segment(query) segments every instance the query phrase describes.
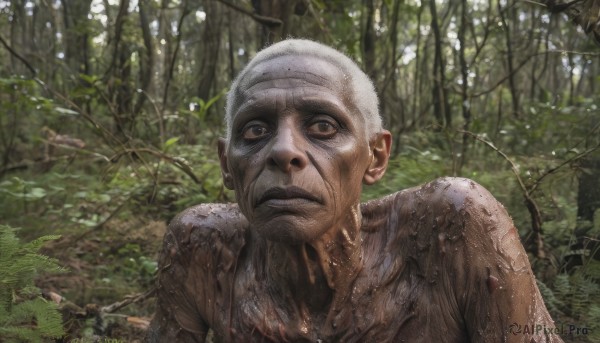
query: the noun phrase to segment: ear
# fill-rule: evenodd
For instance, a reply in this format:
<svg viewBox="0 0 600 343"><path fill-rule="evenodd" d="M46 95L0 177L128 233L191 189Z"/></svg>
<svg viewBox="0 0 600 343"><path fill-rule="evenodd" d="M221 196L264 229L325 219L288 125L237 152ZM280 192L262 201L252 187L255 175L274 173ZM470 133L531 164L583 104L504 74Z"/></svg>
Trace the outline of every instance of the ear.
<svg viewBox="0 0 600 343"><path fill-rule="evenodd" d="M384 129L382 132L378 133L374 139L370 142L369 146L371 150L371 161L363 177L363 183L367 185L372 185L383 177L387 168L391 149L391 133Z"/></svg>
<svg viewBox="0 0 600 343"><path fill-rule="evenodd" d="M219 138L218 143L218 153L220 162L221 172L223 179L224 184L228 189L233 190L234 189L233 184L233 179L228 167L227 158L227 141L223 138Z"/></svg>

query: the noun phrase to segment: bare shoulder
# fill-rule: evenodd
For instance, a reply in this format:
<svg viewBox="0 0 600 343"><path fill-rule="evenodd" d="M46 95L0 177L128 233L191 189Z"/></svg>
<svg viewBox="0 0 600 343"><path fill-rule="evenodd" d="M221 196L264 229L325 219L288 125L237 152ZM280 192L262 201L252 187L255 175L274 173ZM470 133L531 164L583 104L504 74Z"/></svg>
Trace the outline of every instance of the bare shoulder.
<svg viewBox="0 0 600 343"><path fill-rule="evenodd" d="M464 276L463 281L478 284L478 280L490 280L490 288L503 287L510 290L509 284L515 280L535 284L527 256L513 222L503 205L497 201L489 191L474 181L464 178L444 177L420 186L398 192L388 197L385 202L389 203L388 216L397 217L396 224L386 226L394 235L405 256L421 256L416 260L422 270L431 270L428 262L435 261L455 275ZM497 285L496 280L504 280ZM460 298L465 298L461 292Z"/></svg>
<svg viewBox="0 0 600 343"><path fill-rule="evenodd" d="M235 264L241 250L244 246L247 223L236 204L201 204L187 209L176 216L169 225L163 241L163 245L159 260L159 269L156 283L157 289L158 311L153 321L151 331L155 337L170 338L174 341L195 341L197 337L204 337L208 329L206 321L210 308L206 297L211 298L217 281L216 275L233 275L232 268ZM228 287L223 283L221 287Z"/></svg>
<svg viewBox="0 0 600 343"><path fill-rule="evenodd" d="M245 222L245 218L241 213L237 204L231 203L206 203L193 206L184 210L175 217L170 224L171 229L179 230L190 227L207 230L212 229L225 232L238 230Z"/></svg>
<svg viewBox="0 0 600 343"><path fill-rule="evenodd" d="M421 187L420 192L430 204L432 213L437 219L447 218L445 228L448 234L458 234L479 237L485 236L490 240L495 241L506 239L507 232L511 234L511 241L518 240L518 233L509 215L503 205L485 188L473 180L463 178L445 177L433 181Z"/></svg>
<svg viewBox="0 0 600 343"><path fill-rule="evenodd" d="M476 182L468 178L452 177L443 177L434 180L420 187L419 191L429 194L431 194L431 200L445 202L452 204L457 209L463 209L468 204L472 204L478 202L484 202L495 201L495 200L488 190Z"/></svg>
<svg viewBox="0 0 600 343"><path fill-rule="evenodd" d="M370 201L362 205L363 213L368 219L379 218L379 222L383 216L397 217L395 221L401 224L409 221L415 223L432 223L427 227L439 230L459 231L468 228L475 230L490 228L488 221L497 221L504 226L512 226L512 222L503 205L499 203L489 191L475 181L466 178L450 177L442 177L423 185L399 191L382 198ZM480 225L464 225L473 222Z"/></svg>
<svg viewBox="0 0 600 343"><path fill-rule="evenodd" d="M225 244L234 244L242 238L248 223L236 204L207 203L194 206L183 211L172 220L167 231L167 235L166 239L169 238L178 244L180 249L184 246L195 246L215 243L218 241Z"/></svg>
<svg viewBox="0 0 600 343"><path fill-rule="evenodd" d="M396 192L382 198L370 201L362 205L363 214L368 216L397 215L405 219L409 217L420 217L427 216L438 221L458 216L479 219L480 215L493 216L508 216L504 208L493 196L489 191L475 181L466 178L450 177L442 177L425 184Z"/></svg>
<svg viewBox="0 0 600 343"><path fill-rule="evenodd" d="M489 206L502 206L487 189L471 179L456 177L442 177L420 186L401 191L395 194L397 197L406 198L414 198L422 201L426 201L432 210L441 210L466 211L470 212L480 210Z"/></svg>
<svg viewBox="0 0 600 343"><path fill-rule="evenodd" d="M164 238L159 261L159 283L184 282L191 274L206 273L211 275L218 272L220 268L234 264L239 254L246 242L246 230L248 223L236 204L209 204L197 205L189 208L177 215L170 223ZM202 264L205 268L196 268Z"/></svg>
<svg viewBox="0 0 600 343"><path fill-rule="evenodd" d="M432 181L426 184L397 192L382 198L368 202L361 207L363 215L363 232L380 232L379 236L384 235L383 242L404 257L413 259L413 255L424 257L414 260L422 264L421 268L429 269L425 255L440 261L452 262L457 265L463 265L467 260L471 265L482 264L485 259L490 263L499 257L508 260L513 267L519 269L528 269L528 261L516 229L504 206L497 201L489 191L474 181L464 178L444 177ZM466 255L461 261L460 254L447 254L458 250L464 250Z"/></svg>

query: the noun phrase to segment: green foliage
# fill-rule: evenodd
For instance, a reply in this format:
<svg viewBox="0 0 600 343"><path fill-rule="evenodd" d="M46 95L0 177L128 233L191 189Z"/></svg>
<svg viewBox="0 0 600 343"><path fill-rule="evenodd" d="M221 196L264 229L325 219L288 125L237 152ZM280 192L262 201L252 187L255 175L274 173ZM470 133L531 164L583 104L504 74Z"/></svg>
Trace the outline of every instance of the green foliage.
<svg viewBox="0 0 600 343"><path fill-rule="evenodd" d="M375 185L363 188L362 199L366 200L375 198L428 182L434 179L448 174L448 167L444 157L444 152L430 146L426 148L422 149L407 144L399 155L389 161L387 172L383 179ZM405 142L408 143L416 143L414 137L412 137L413 142ZM422 136L421 139L427 139Z"/></svg>
<svg viewBox="0 0 600 343"><path fill-rule="evenodd" d="M200 122L204 122L206 120L206 116L209 109L227 93L227 89L223 89L210 99L206 101L203 99L196 97L191 98L190 106L191 108L189 112L182 110L185 114L186 112L196 117Z"/></svg>
<svg viewBox="0 0 600 343"><path fill-rule="evenodd" d="M30 146L40 140L41 127L47 123L46 115L52 112L53 105L51 100L39 95L39 86L32 80L19 77L13 77L3 78L0 74L0 176L4 172L1 170L8 166L13 162L19 161L22 157L19 153L23 146Z"/></svg>
<svg viewBox="0 0 600 343"><path fill-rule="evenodd" d="M555 318L561 314L566 315L576 321L579 326L585 326L589 328L590 335L589 336L590 341L596 341L600 340L600 285L597 283L600 269L600 261L591 260L588 265L578 268L573 274L563 273L557 275L554 281L552 289L539 281L540 290L544 298L546 304L550 312L554 314Z"/></svg>
<svg viewBox="0 0 600 343"><path fill-rule="evenodd" d="M33 200L37 200L42 198L46 196L46 192L44 188L38 187L35 182L29 181L24 180L18 177L14 177L9 180L4 181L0 183L0 191L11 197L15 199L19 199L24 201Z"/></svg>
<svg viewBox="0 0 600 343"><path fill-rule="evenodd" d="M390 159L387 170L383 178L374 185L363 188L362 199L364 201L376 198L408 188L417 186L442 176L448 175L450 171L446 158L447 153L430 143L437 139L439 134L425 131L408 136L403 136L398 154Z"/></svg>
<svg viewBox="0 0 600 343"><path fill-rule="evenodd" d="M63 258L88 266L79 274L91 287L71 287L75 302L110 301L149 286L156 267L156 247L122 233L147 221L166 222L184 208L198 203L234 201L234 194L223 187L215 143L223 127L224 88L264 42L264 28L245 13L227 10L218 2L206 2L204 7L177 0L165 8L156 0L125 8L115 2L49 2L45 1L13 2L3 7L0 0L0 33L15 53L0 44L0 218L8 224L25 228L19 234L25 237L57 232L76 241ZM560 18L547 19L547 9L522 2L522 6L507 6L501 2L466 2L466 6L452 2L436 2L441 42L433 34L432 13L427 2L390 0L376 1L309 0L306 14L283 18L288 35L328 42L362 64L368 48L375 54L373 76L386 126L394 134L395 154L382 181L363 190L364 201L448 175L470 177L488 188L507 208L524 238L531 228L530 214L523 204L523 192L509 163L496 152L471 138L464 140L459 128L483 136L515 163L517 175L523 180L542 213L544 241L548 260L533 262L536 276L553 260L559 269L562 257L570 250L575 226L593 238L600 236L600 217L588 223L577 223L577 178L583 170L573 158L598 143L598 69L593 53L584 51L591 42ZM591 296L600 274L598 263L585 263L584 276L562 275L555 281L542 278L540 288L553 311L572 313L574 319L598 321L600 309L593 304L586 313L582 302L599 300ZM453 127L435 127L433 80L439 79L447 90ZM86 148L69 150L49 145L44 126L60 134L85 140ZM433 69L435 43L440 43L446 66L443 75ZM198 81L211 80L211 93L198 97ZM30 75L22 60L36 70L36 79L19 76ZM66 26L56 22L55 11L63 13ZM467 65L461 65L458 47L463 47ZM468 72L467 89L463 90L462 70ZM244 0L240 5L251 10L253 2ZM465 28L465 40L459 43L460 28ZM369 2L373 4L372 18L367 18ZM210 38L224 43L211 48ZM463 104L470 108L470 119L465 116ZM374 36L368 35L367 25L372 25ZM513 92L518 94L519 104L514 103Z"/></svg>
<svg viewBox="0 0 600 343"><path fill-rule="evenodd" d="M38 289L33 286L33 279L40 271L51 272L62 271L55 260L39 254L38 251L45 242L59 238L59 236L44 236L25 244L21 243L15 234L16 230L4 225L0 225L0 336L9 342L38 342L45 338L57 338L63 336L62 317L56 306L53 302L48 302L41 297Z"/></svg>

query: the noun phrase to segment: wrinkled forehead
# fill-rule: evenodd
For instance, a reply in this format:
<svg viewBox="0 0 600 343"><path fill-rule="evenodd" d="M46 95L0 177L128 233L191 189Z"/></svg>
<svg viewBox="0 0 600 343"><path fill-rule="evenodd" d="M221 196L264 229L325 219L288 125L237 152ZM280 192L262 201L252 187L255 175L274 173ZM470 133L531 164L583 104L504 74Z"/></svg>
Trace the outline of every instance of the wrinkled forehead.
<svg viewBox="0 0 600 343"><path fill-rule="evenodd" d="M281 56L260 62L245 74L239 87L242 91L261 81L271 80L281 78L293 78L304 79L308 82L332 88L343 88L345 76L341 69L332 63L317 57L307 56Z"/></svg>
<svg viewBox="0 0 600 343"><path fill-rule="evenodd" d="M333 90L349 105L351 97L348 91L349 79L350 76L343 72L340 67L328 61L318 57L308 56L284 55L265 60L258 63L245 73L239 81L236 91L235 108L239 108L244 100L245 95L256 89L261 87L261 84L268 82L278 88L283 89L296 87L300 84L322 87Z"/></svg>

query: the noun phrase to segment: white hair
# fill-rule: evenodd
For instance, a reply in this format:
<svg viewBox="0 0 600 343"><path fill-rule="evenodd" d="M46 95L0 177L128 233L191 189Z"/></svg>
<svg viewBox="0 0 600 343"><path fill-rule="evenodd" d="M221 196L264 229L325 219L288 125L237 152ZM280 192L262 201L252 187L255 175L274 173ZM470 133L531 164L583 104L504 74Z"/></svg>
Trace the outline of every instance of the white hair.
<svg viewBox="0 0 600 343"><path fill-rule="evenodd" d="M233 82L227 96L226 109L227 140L229 141L231 136L233 116L236 109L236 101L241 94L240 87L242 86L241 81L247 73L260 63L282 56L301 56L314 57L326 61L339 68L346 78L347 84L341 86L350 88L350 97L354 102L355 107L363 115L366 126L365 131L368 138L382 130L382 122L378 107L379 101L373 84L370 79L350 57L330 47L314 41L303 39L287 39L272 45L262 50L246 65Z"/></svg>

